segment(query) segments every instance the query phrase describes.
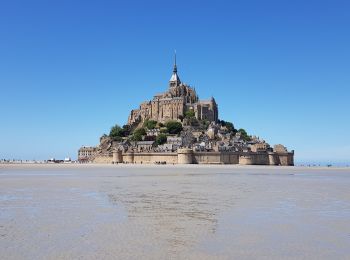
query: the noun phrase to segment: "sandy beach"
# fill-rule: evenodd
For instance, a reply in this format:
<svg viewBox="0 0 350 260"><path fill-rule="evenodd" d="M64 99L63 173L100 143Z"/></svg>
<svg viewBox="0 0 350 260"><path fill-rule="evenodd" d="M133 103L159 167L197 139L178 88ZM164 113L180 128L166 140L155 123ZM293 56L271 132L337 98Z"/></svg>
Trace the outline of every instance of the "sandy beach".
<svg viewBox="0 0 350 260"><path fill-rule="evenodd" d="M192 165L78 165L18 164L14 165L0 165L0 245L1 259L279 259L350 259L350 168L316 168L220 165L216 166Z"/></svg>

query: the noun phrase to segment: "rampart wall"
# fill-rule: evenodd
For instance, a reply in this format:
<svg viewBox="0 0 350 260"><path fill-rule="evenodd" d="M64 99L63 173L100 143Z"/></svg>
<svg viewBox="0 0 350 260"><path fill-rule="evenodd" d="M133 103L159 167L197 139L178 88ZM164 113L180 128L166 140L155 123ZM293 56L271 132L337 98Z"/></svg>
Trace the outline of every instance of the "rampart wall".
<svg viewBox="0 0 350 260"><path fill-rule="evenodd" d="M125 163L148 164L160 163L173 164L229 164L252 165L275 165L290 166L294 165L294 151L281 153L275 152L260 152L255 153L251 152L244 153L234 152L195 152L190 149L179 149L178 152L162 153L142 152L144 153L132 152L126 153L114 152L112 157L107 155L95 157L93 163Z"/></svg>

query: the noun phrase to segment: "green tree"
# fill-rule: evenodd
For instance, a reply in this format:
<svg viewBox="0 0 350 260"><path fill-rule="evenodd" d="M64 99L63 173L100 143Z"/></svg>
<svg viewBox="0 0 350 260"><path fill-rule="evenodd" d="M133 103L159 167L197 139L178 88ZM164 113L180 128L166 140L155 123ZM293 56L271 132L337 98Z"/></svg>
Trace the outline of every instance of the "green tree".
<svg viewBox="0 0 350 260"><path fill-rule="evenodd" d="M119 140L117 141L121 140L124 135L124 131L123 130L120 126L116 124L116 125L111 128L109 136L114 140Z"/></svg>
<svg viewBox="0 0 350 260"><path fill-rule="evenodd" d="M144 138L142 138L145 134L146 136L146 130L142 127L140 128L138 128L134 130L132 136L131 135L131 140L136 141L140 141Z"/></svg>
<svg viewBox="0 0 350 260"><path fill-rule="evenodd" d="M219 120L219 121L221 125L226 127L228 131L234 133L234 135L237 131L234 126L233 123L227 121L221 120Z"/></svg>
<svg viewBox="0 0 350 260"><path fill-rule="evenodd" d="M131 130L129 125L123 125L123 136L126 137L130 134Z"/></svg>
<svg viewBox="0 0 350 260"><path fill-rule="evenodd" d="M157 145L161 145L165 143L166 143L167 139L167 136L164 134L160 134L156 137L156 141L155 141Z"/></svg>
<svg viewBox="0 0 350 260"><path fill-rule="evenodd" d="M241 135L242 139L246 141L250 141L251 139L249 135L247 133L245 129L240 128L238 131L240 134L241 132Z"/></svg>
<svg viewBox="0 0 350 260"><path fill-rule="evenodd" d="M165 127L161 127L160 129L160 133L168 133L168 129Z"/></svg>
<svg viewBox="0 0 350 260"><path fill-rule="evenodd" d="M165 122L167 123L165 125L168 130L169 133L172 134L178 134L182 131L183 127L182 129L182 124L180 122L174 121L170 120L172 121Z"/></svg>
<svg viewBox="0 0 350 260"><path fill-rule="evenodd" d="M226 127L230 133L231 132L236 133L237 131L234 127L233 123L229 122L226 122Z"/></svg>
<svg viewBox="0 0 350 260"><path fill-rule="evenodd" d="M135 134L139 135L143 136L141 135L146 135L146 131L145 128L141 127L142 128L138 128L134 130L133 134L135 135Z"/></svg>
<svg viewBox="0 0 350 260"><path fill-rule="evenodd" d="M189 118L194 118L195 116L195 112L191 109L185 112L185 117L191 119Z"/></svg>
<svg viewBox="0 0 350 260"><path fill-rule="evenodd" d="M139 133L134 133L131 138L131 140L136 141L142 141L142 135Z"/></svg>
<svg viewBox="0 0 350 260"><path fill-rule="evenodd" d="M153 120L146 120L143 125L145 127L148 129L154 129L156 127L157 123L157 121Z"/></svg>

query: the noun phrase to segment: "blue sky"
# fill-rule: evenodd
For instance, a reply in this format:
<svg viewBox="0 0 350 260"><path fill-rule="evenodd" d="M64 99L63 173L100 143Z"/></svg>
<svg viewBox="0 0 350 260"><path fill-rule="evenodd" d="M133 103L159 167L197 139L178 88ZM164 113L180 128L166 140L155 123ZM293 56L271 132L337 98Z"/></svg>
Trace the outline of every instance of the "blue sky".
<svg viewBox="0 0 350 260"><path fill-rule="evenodd" d="M137 107L141 101L152 99L153 94L166 90L172 69L174 48L177 50L179 75L184 82L195 86L200 98L204 99L213 95L218 102L220 118L234 122L235 126L265 139L271 144L281 143L296 151L296 162L338 162L350 163L350 119L350 74L350 5L349 1L298 1L118 1L22 1L13 0L0 2L0 158L39 159L71 157L76 158L77 149L82 145L96 145L101 135L109 132L110 127L116 123L125 124L130 110Z"/></svg>

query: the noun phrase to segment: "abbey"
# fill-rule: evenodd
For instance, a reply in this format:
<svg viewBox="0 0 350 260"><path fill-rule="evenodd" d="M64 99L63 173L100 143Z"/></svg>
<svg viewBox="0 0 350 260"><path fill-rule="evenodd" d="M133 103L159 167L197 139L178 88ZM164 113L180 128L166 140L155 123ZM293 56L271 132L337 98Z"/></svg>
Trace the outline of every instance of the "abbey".
<svg viewBox="0 0 350 260"><path fill-rule="evenodd" d="M218 106L213 96L208 100L199 100L196 90L181 81L177 72L176 55L173 72L169 82L168 90L163 93L155 95L152 100L144 102L136 109L131 111L127 124L122 126L116 125L111 128L109 135L104 134L100 139L100 144L96 147L81 147L78 152L78 162L111 163L130 163L145 164L149 163L164 164L210 164L273 165L294 165L294 151L288 151L286 147L280 144L272 146L262 139L254 135L250 135L242 128L236 129L233 123L218 119Z"/></svg>
<svg viewBox="0 0 350 260"><path fill-rule="evenodd" d="M187 111L193 111L196 119L201 120L206 120L210 122L218 122L218 107L213 97L209 100L199 100L196 90L188 85L181 82L180 78L177 73L176 56L172 75L169 82L169 87L166 92L158 94L153 97L153 100L144 102L140 105L139 109L132 110L128 119L128 125L132 126L136 126L148 119L149 119L164 123L170 120L181 120L184 118Z"/></svg>

